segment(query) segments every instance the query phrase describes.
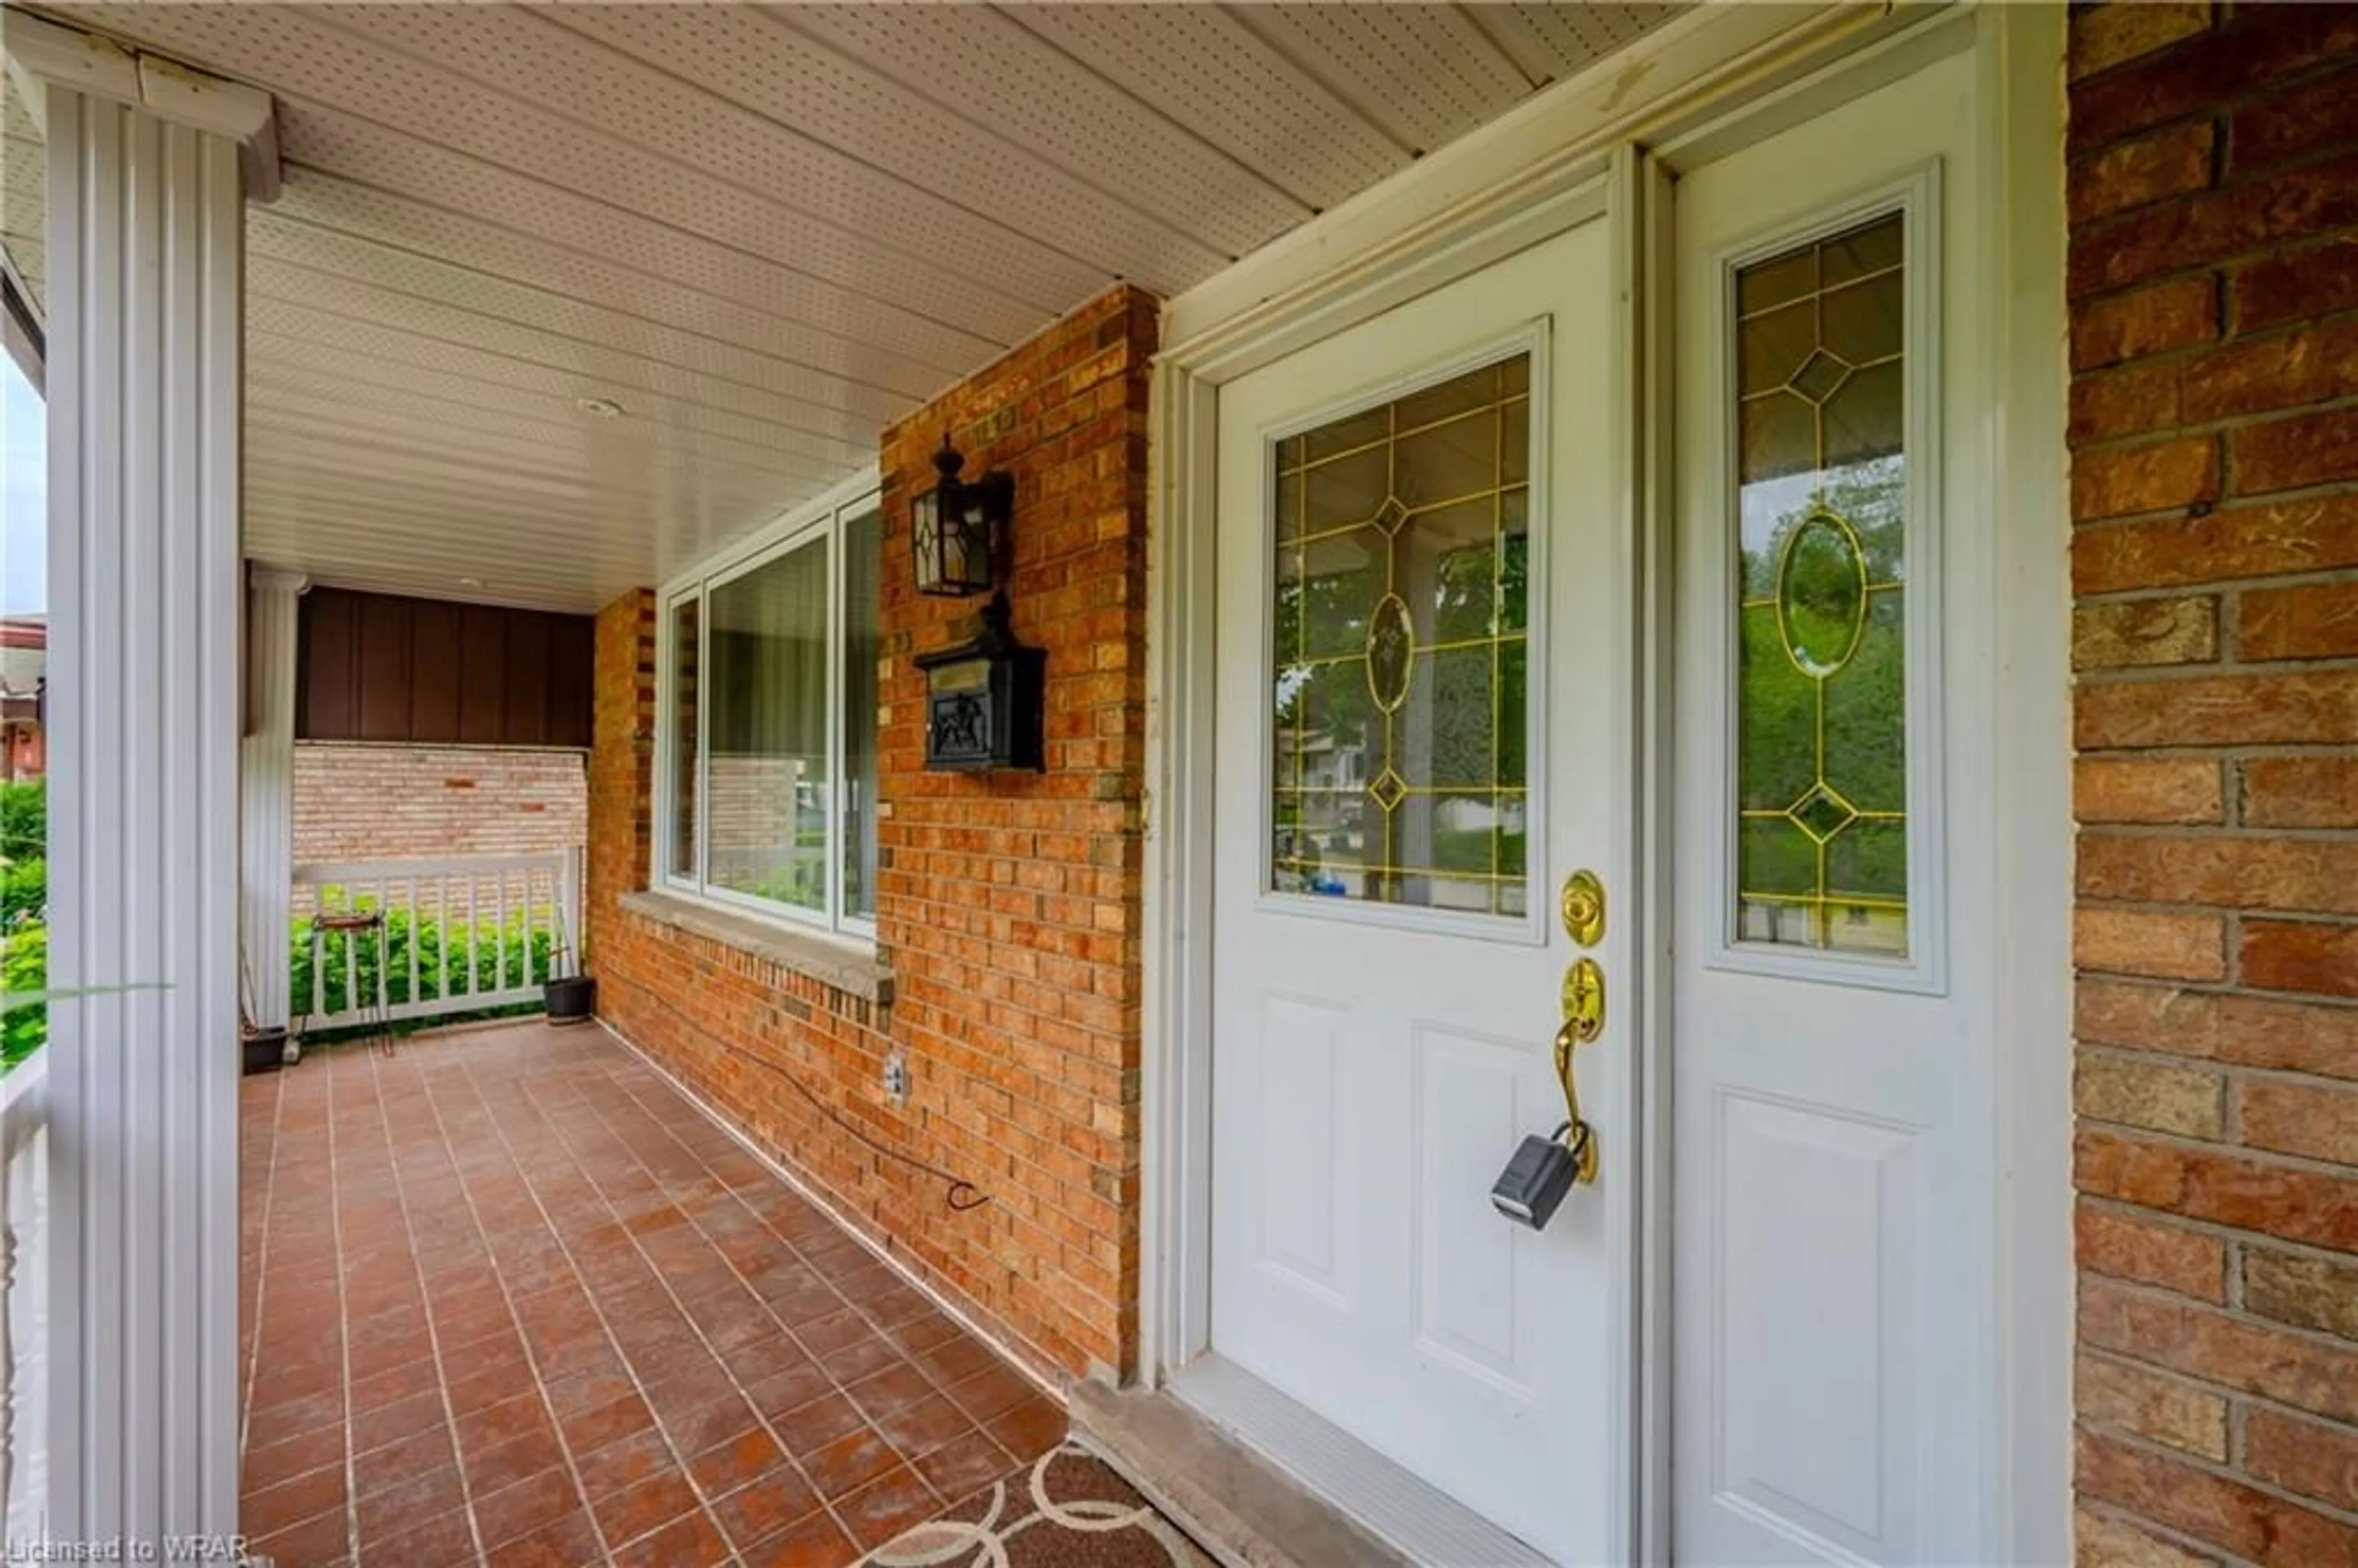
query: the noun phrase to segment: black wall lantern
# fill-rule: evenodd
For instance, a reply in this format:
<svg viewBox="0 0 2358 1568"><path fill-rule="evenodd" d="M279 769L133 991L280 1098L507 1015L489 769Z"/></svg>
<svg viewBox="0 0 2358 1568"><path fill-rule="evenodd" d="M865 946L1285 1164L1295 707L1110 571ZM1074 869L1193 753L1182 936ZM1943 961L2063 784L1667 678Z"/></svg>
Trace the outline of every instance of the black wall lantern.
<svg viewBox="0 0 2358 1568"><path fill-rule="evenodd" d="M974 481L961 481L957 476L965 461L946 434L933 460L940 477L935 488L914 498L913 534L915 586L922 594L960 597L988 591L993 587L1012 503L1013 477L1002 472L988 472Z"/></svg>

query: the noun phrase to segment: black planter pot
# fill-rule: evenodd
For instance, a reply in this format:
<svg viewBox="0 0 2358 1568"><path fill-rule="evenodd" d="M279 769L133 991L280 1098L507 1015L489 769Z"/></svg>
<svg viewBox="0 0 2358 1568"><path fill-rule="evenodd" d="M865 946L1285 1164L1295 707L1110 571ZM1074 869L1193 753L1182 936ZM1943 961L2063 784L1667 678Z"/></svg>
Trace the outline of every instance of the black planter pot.
<svg viewBox="0 0 2358 1568"><path fill-rule="evenodd" d="M547 1019L551 1023L565 1024L586 1022L595 1014L595 979L591 976L573 976L544 981L544 993Z"/></svg>
<svg viewBox="0 0 2358 1568"><path fill-rule="evenodd" d="M275 1070L282 1066L288 1031L282 1027L274 1027L245 1034L243 1038L243 1072L247 1075Z"/></svg>

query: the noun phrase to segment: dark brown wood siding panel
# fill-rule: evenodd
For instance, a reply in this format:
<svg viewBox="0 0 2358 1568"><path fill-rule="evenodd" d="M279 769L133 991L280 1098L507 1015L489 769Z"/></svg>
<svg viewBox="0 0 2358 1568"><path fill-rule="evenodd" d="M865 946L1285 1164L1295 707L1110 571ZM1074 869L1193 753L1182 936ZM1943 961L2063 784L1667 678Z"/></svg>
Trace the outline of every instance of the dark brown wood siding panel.
<svg viewBox="0 0 2358 1568"><path fill-rule="evenodd" d="M310 740L587 748L590 739L593 633L590 618L322 589L306 594L301 609L297 676L298 736Z"/></svg>
<svg viewBox="0 0 2358 1568"><path fill-rule="evenodd" d="M460 648L461 615L456 603L416 600L412 604L410 714L413 737L421 740L454 740L460 731L460 696L463 687Z"/></svg>
<svg viewBox="0 0 2358 1568"><path fill-rule="evenodd" d="M505 710L506 650L509 616L499 609L470 605L462 608L462 683L459 740L463 742L500 743L506 734Z"/></svg>
<svg viewBox="0 0 2358 1568"><path fill-rule="evenodd" d="M298 720L304 736L351 738L358 735L357 668L357 606L353 595L330 589L317 589L302 597L298 618Z"/></svg>
<svg viewBox="0 0 2358 1568"><path fill-rule="evenodd" d="M411 738L410 690L412 683L410 605L406 600L369 595L360 600L358 649L359 739L398 742Z"/></svg>
<svg viewBox="0 0 2358 1568"><path fill-rule="evenodd" d="M546 744L547 737L549 639L546 615L524 613L512 616L508 626L505 726L507 734L517 743Z"/></svg>

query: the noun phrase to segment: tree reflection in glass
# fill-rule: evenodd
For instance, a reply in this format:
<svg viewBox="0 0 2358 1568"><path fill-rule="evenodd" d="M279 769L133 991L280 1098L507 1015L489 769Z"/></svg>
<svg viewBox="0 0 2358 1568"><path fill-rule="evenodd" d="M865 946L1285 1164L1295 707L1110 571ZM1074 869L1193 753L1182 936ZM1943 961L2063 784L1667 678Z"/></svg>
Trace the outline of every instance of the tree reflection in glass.
<svg viewBox="0 0 2358 1568"><path fill-rule="evenodd" d="M1742 561L1739 607L1737 923L1741 940L1896 955L1908 952L1905 652L1906 463L1902 374L1905 312L1902 217L1895 214L1740 270L1737 276L1738 521Z"/></svg>
<svg viewBox="0 0 2358 1568"><path fill-rule="evenodd" d="M1530 900L1524 841L1527 719L1529 355L1521 353L1277 443L1272 705L1273 890L1287 892L1498 914L1521 914Z"/></svg>

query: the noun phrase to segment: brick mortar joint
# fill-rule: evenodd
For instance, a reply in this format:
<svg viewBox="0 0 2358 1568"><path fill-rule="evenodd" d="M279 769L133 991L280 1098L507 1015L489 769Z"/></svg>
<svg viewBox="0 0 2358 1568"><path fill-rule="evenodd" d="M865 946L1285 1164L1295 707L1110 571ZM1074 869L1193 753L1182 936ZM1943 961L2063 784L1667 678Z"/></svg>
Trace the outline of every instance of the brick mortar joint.
<svg viewBox="0 0 2358 1568"><path fill-rule="evenodd" d="M2131 1528L2134 1531L2173 1546L2206 1564L2216 1561L2224 1568L2261 1568L2258 1564L2219 1545L2200 1540L2170 1526L2131 1511L2129 1506L2105 1498L2077 1494L2076 1486L2072 1507Z"/></svg>
<svg viewBox="0 0 2358 1568"><path fill-rule="evenodd" d="M2358 1272L2358 1256L2294 1238L2282 1238L2169 1210L2157 1209L2098 1193L2080 1192L2073 1195L2078 1206L2120 1218L2137 1220L2167 1229L2182 1231L2222 1243L2226 1260L2223 1283L2240 1283L2242 1261L2255 1247L2266 1253L2280 1253ZM2234 1300L2214 1302L2172 1291L2169 1287L2094 1270L2082 1261L2079 1267L2113 1283L2136 1286L2143 1290L2216 1310L2234 1310L2258 1322L2281 1326L2292 1326L2251 1312L2246 1303ZM2358 1350L2358 1342L2321 1330L2310 1330L2330 1341Z"/></svg>
<svg viewBox="0 0 2358 1568"><path fill-rule="evenodd" d="M2358 1514L2325 1501L2291 1491L2264 1478L2190 1451L2174 1447L2115 1427L2092 1422L2074 1408L2074 1427L2101 1433L2107 1439L2147 1455L2180 1464L2223 1481L2250 1489L2276 1500L2344 1524L2358 1528ZM2201 1548L2206 1556L2234 1555L2217 1544L2210 1543Z"/></svg>
<svg viewBox="0 0 2358 1568"><path fill-rule="evenodd" d="M2292 1068L2277 1067L2180 1054L2162 1047L2149 1047L2103 1041L2073 1040L2074 1059L2094 1058L2125 1065L2186 1071L2220 1078L2224 1088L2246 1082L2270 1083L2358 1098L2358 1078L2335 1076ZM2133 1126L2088 1116L2090 1124L2108 1128ZM2233 1139L2212 1146L2229 1149L2253 1148ZM2344 1254L2345 1259L2358 1266L2358 1255ZM2352 1161L2344 1168L2358 1170L2358 1160ZM2155 1131L2148 1128L2133 1128L2141 1132Z"/></svg>
<svg viewBox="0 0 2358 1568"><path fill-rule="evenodd" d="M2074 1109L2075 1134L2092 1132L2126 1143L2208 1157L2227 1156L2275 1170L2344 1183L2351 1179L2358 1165L2244 1143L2217 1141L2162 1129L2108 1120ZM2230 1227L2250 1236L2266 1237L2273 1233L2249 1227ZM2156 1209L2162 1213L2176 1212L2169 1209Z"/></svg>
<svg viewBox="0 0 2358 1568"><path fill-rule="evenodd" d="M2154 429L2068 443L2071 458L2109 458L2196 440L2212 440L2255 429L2286 425L2300 419L2358 413L2358 392L2223 415L2202 420L2172 424ZM2338 491L2352 482L2346 480L2323 481L2277 490L2242 492L2231 488L2233 442L2217 441L2221 487L2214 508L2234 502L2250 503L2262 497ZM2082 377L2100 376L2111 371L2161 368L2165 355L2114 362L2082 373ZM2215 341L2197 347L2217 350L2223 345ZM2152 513L2123 514L2123 520L2145 517ZM2114 521L2108 517L2085 520L2092 523Z"/></svg>

